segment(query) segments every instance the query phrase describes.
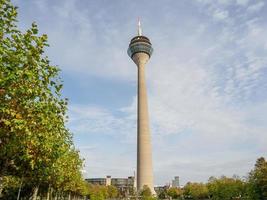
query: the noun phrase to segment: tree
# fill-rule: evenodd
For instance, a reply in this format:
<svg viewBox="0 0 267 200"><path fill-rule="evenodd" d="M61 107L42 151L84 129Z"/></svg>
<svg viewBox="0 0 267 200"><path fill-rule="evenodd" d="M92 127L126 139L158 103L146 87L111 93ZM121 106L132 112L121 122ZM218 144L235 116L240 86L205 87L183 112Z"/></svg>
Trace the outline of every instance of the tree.
<svg viewBox="0 0 267 200"><path fill-rule="evenodd" d="M0 0L0 167L0 197L4 186L3 182L4 176L13 176L22 180L32 187L32 200L36 199L40 187L53 187L57 190L67 191L65 189L78 193L83 193L84 187L84 182L81 175L82 160L80 159L79 154L75 149L72 142L72 136L65 124L67 118L66 114L67 108L67 100L61 97L62 83L59 76L59 68L50 64L49 60L44 54L44 48L48 46L47 39L47 34L39 35L37 26L34 22L31 27L25 32L21 32L16 26L17 8L12 5L9 0ZM70 172L66 172L66 166L71 166Z"/></svg>
<svg viewBox="0 0 267 200"><path fill-rule="evenodd" d="M167 187L169 186L165 186L161 188L160 187L157 191L156 189L158 199L167 199L168 197L168 196L167 192L169 188Z"/></svg>
<svg viewBox="0 0 267 200"><path fill-rule="evenodd" d="M3 192L6 195L4 196L9 196L13 199L16 199L17 195L18 187L19 189L21 180L13 176L4 176L2 181L3 187L4 188L5 188Z"/></svg>
<svg viewBox="0 0 267 200"><path fill-rule="evenodd" d="M184 188L184 195L187 197L195 199L206 199L208 196L208 189L206 185L202 183L190 183L190 182L186 184Z"/></svg>
<svg viewBox="0 0 267 200"><path fill-rule="evenodd" d="M267 199L267 164L266 160L262 157L257 160L253 170L250 172L248 181L249 183L248 189L248 193L251 199L258 200L263 200Z"/></svg>
<svg viewBox="0 0 267 200"><path fill-rule="evenodd" d="M181 197L183 193L183 191L179 188L172 187L168 189L167 192L168 196L172 198L172 199L176 199Z"/></svg>
<svg viewBox="0 0 267 200"><path fill-rule="evenodd" d="M103 200L107 198L112 198L108 196L110 195L114 195L114 190L113 189L115 188L109 186L97 185L88 184L87 186L88 190L88 195L91 200ZM109 189L113 190L113 192L107 190L109 190ZM111 194L109 194L109 192L113 193Z"/></svg>
<svg viewBox="0 0 267 200"><path fill-rule="evenodd" d="M222 177L218 179L213 177L209 179L209 181L207 185L209 191L209 195L212 199L217 200L223 199L228 200L235 199L239 199L247 195L246 194L245 189L246 191L246 183L238 178L239 177L229 178L222 176Z"/></svg>
<svg viewBox="0 0 267 200"><path fill-rule="evenodd" d="M140 190L140 195L142 200L153 200L154 199L152 195L152 193L150 189L147 185L144 185L141 191Z"/></svg>
<svg viewBox="0 0 267 200"><path fill-rule="evenodd" d="M118 195L118 191L116 187L111 185L107 186L108 199L109 198L116 198Z"/></svg>

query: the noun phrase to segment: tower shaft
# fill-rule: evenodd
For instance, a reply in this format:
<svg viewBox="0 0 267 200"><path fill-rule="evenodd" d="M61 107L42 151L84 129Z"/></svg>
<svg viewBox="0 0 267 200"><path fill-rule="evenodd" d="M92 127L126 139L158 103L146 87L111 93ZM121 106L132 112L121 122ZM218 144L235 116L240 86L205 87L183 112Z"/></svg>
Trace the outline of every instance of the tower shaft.
<svg viewBox="0 0 267 200"><path fill-rule="evenodd" d="M133 59L136 64L138 68L138 110L137 129L138 127L137 134L137 190L139 191L143 189L143 186L147 185L150 189L153 195L155 193L153 183L153 176L152 157L151 142L149 124L148 104L147 99L146 83L145 74L145 65L149 58L149 56L145 53L141 52L137 53L133 56Z"/></svg>
<svg viewBox="0 0 267 200"><path fill-rule="evenodd" d="M138 35L132 38L127 51L128 54L138 67L138 108L137 131L137 191L140 192L144 186L148 186L154 196L156 194L154 190L153 179L152 156L151 142L149 126L149 122L148 107L146 87L145 72L145 65L151 56L153 52L152 44L148 38L142 35L141 24L139 19L138 24Z"/></svg>

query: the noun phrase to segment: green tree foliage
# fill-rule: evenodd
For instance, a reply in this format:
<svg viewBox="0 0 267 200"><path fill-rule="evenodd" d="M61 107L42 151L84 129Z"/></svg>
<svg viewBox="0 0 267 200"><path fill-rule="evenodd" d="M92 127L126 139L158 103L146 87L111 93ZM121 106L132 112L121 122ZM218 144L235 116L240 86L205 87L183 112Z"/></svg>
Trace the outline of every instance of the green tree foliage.
<svg viewBox="0 0 267 200"><path fill-rule="evenodd" d="M3 188L8 188L4 191L4 195L2 196L8 196L13 199L16 199L17 192L20 186L20 179L16 178L18 177L10 176L5 176L4 178L3 176L2 185L3 183Z"/></svg>
<svg viewBox="0 0 267 200"><path fill-rule="evenodd" d="M104 200L106 196L106 192L104 188L104 186L96 185L92 185L89 191L89 195L90 199L95 200Z"/></svg>
<svg viewBox="0 0 267 200"><path fill-rule="evenodd" d="M218 179L213 177L210 178L208 183L207 186L209 190L209 194L212 199L216 200L223 199L228 200L235 199L239 199L245 196L246 194L245 190L246 188L246 183L238 178L239 177L229 178L228 178L224 176Z"/></svg>
<svg viewBox="0 0 267 200"><path fill-rule="evenodd" d="M140 195L142 200L153 200L156 198L154 198L150 189L147 185L144 185L141 191L140 190Z"/></svg>
<svg viewBox="0 0 267 200"><path fill-rule="evenodd" d="M47 188L54 188L54 191L70 191L74 193L85 193L84 188L84 182L81 175L82 162L77 151L73 148L72 137L65 125L66 120L67 102L61 95L62 83L59 76L59 68L51 65L48 59L44 54L44 48L48 46L46 35L39 35L37 26L34 22L26 32L22 32L16 27L17 9L10 2L10 0L0 0L0 167L0 196L5 186L3 177L12 176L22 180L32 187L32 198L36 199L38 192L40 186Z"/></svg>
<svg viewBox="0 0 267 200"><path fill-rule="evenodd" d="M108 198L116 198L118 195L118 191L116 187L111 185L109 186L107 186L107 187Z"/></svg>
<svg viewBox="0 0 267 200"><path fill-rule="evenodd" d="M254 168L250 173L249 175L248 192L250 199L257 200L263 200L267 199L267 164L266 160L262 157L257 160Z"/></svg>
<svg viewBox="0 0 267 200"><path fill-rule="evenodd" d="M182 197L183 193L182 189L173 187L169 188L167 191L167 195L173 199L177 199L181 197Z"/></svg>
<svg viewBox="0 0 267 200"><path fill-rule="evenodd" d="M167 192L166 190L161 190L157 192L158 199L166 199L168 197Z"/></svg>
<svg viewBox="0 0 267 200"><path fill-rule="evenodd" d="M118 190L115 186L109 185L110 186L97 185L87 184L88 196L91 200L100 200L116 198L118 195Z"/></svg>
<svg viewBox="0 0 267 200"><path fill-rule="evenodd" d="M198 199L206 199L208 196L208 189L206 185L207 184L199 183L192 183L190 182L186 184L184 188L184 195L189 198Z"/></svg>

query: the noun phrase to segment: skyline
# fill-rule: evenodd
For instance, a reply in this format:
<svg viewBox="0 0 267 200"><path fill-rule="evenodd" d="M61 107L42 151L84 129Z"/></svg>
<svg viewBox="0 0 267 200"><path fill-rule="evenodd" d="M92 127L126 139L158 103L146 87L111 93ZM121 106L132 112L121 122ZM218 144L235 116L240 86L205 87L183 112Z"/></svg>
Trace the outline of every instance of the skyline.
<svg viewBox="0 0 267 200"><path fill-rule="evenodd" d="M136 121L136 68L129 59L126 52L129 39L136 34L136 19L140 16L143 22L144 33L151 39L156 50L147 67L149 111L152 130L155 183L159 185L168 182L176 175L180 176L182 184L188 181L205 181L212 175L244 175L252 168L257 157L265 155L267 150L267 125L266 116L267 112L266 89L267 84L266 73L266 61L267 45L266 4L262 1L241 0L195 1L170 1L162 5L159 0L153 3L141 1L128 2L127 6L121 0L109 5L106 1L69 1L31 1L25 2L13 1L19 8L19 25L23 28L29 27L32 21L36 21L41 33L48 33L50 47L46 51L52 63L58 65L62 70L62 78L64 82L64 95L70 99L69 128L73 132L76 147L81 150L81 154L86 160L86 177L93 177L109 175L121 177L131 175L135 169ZM141 2L145 5L139 11L135 10ZM121 13L115 13L118 8ZM119 166L121 162L126 164Z"/></svg>

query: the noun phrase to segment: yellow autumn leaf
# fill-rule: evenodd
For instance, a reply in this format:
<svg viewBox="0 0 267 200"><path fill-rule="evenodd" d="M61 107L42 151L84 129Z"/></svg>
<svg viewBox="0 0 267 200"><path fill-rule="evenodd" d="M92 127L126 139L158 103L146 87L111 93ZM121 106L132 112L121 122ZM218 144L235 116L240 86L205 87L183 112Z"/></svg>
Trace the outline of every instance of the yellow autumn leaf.
<svg viewBox="0 0 267 200"><path fill-rule="evenodd" d="M16 115L16 119L21 119L22 118L21 114L17 113Z"/></svg>

